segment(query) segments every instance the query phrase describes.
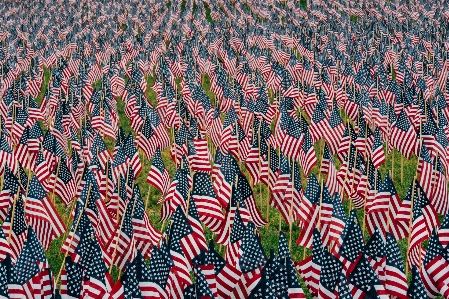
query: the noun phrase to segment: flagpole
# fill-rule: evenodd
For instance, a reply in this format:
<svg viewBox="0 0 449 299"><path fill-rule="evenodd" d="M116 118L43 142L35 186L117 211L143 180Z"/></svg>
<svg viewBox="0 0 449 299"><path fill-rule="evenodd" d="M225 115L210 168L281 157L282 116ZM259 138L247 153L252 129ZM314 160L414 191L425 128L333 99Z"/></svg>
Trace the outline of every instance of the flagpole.
<svg viewBox="0 0 449 299"><path fill-rule="evenodd" d="M367 159L367 186L365 189L364 201L363 214L363 220L362 227L363 225L362 234L363 236L366 228L365 220L366 222L366 206L368 193L369 183L370 162L370 161L371 160ZM375 180L377 176L375 174Z"/></svg>
<svg viewBox="0 0 449 299"><path fill-rule="evenodd" d="M269 217L270 211L269 207L270 191L270 157L270 146L268 143L268 154L267 152L268 158L268 186L267 191L268 195L267 197L266 212L267 224L266 229L268 232L269 224Z"/></svg>
<svg viewBox="0 0 449 299"><path fill-rule="evenodd" d="M24 215L27 215L25 214L26 210L26 205L28 197L30 183L31 177L30 160L30 155L28 151L27 155L28 163L29 174L28 172L27 184L26 193L24 204Z"/></svg>
<svg viewBox="0 0 449 299"><path fill-rule="evenodd" d="M64 256L63 261L61 266L56 280L55 281L55 286L57 285L61 276L62 271L65 266L65 262L64 264L65 259L68 255L69 252L77 230L81 219L82 214L81 212L78 216L78 218L74 229L73 234L69 243L68 247ZM90 195L92 185L90 183L89 186L85 204L84 203L83 212L84 212L87 206Z"/></svg>
<svg viewBox="0 0 449 299"><path fill-rule="evenodd" d="M260 183L259 190L260 191L259 193L260 197L259 202L260 207L264 206L263 205L262 194L262 186L261 178L260 180L262 170L261 167L261 161L262 155L261 157L260 142L261 135L260 135L262 120L264 119L260 119L259 123L258 134L258 147L259 155L258 159L259 169L259 185Z"/></svg>
<svg viewBox="0 0 449 299"><path fill-rule="evenodd" d="M341 191L341 196L342 202L344 199L344 187L346 183L349 167L349 166L351 151L352 140L351 135L349 129L349 122L347 122L347 126L349 135L349 149L347 159L347 163L346 168L345 175Z"/></svg>
<svg viewBox="0 0 449 299"><path fill-rule="evenodd" d="M293 214L294 188L294 181L295 177L294 164L295 163L293 159L292 160L292 183L291 198L289 212L289 250L291 250L292 233L293 215L291 214Z"/></svg>
<svg viewBox="0 0 449 299"><path fill-rule="evenodd" d="M413 183L411 199L411 205L409 218L408 237L407 251L405 267L405 275L407 278L408 274L408 270L409 270L407 258L409 253L411 240L412 227L413 221L413 215L414 199L415 189L416 179L416 175L413 179ZM421 260L421 255L420 258Z"/></svg>
<svg viewBox="0 0 449 299"><path fill-rule="evenodd" d="M120 237L120 236L122 229L123 224L126 217L126 212L129 202L130 201L128 201L125 207L125 210L121 220L121 222L118 234L117 233L117 238L115 244L113 254L111 258L111 265L109 269L109 274L111 274L114 263L115 258L118 244Z"/></svg>
<svg viewBox="0 0 449 299"><path fill-rule="evenodd" d="M322 164L322 163L324 156L325 141L323 140L324 143L322 147L320 145L321 151L321 156L320 165L318 177L318 182L322 181L321 180L321 176L322 170L321 172Z"/></svg>
<svg viewBox="0 0 449 299"><path fill-rule="evenodd" d="M71 206L70 210L71 210L67 217L66 224L67 227L70 219L70 217L76 205L74 205L76 201L74 200L72 200ZM84 169L83 168L83 172L81 176L78 181L76 188L76 192L78 192L78 189L82 179L84 173ZM67 230L64 234L64 239L63 237L64 241L68 232ZM59 251L58 258L60 255L61 251Z"/></svg>
<svg viewBox="0 0 449 299"><path fill-rule="evenodd" d="M20 194L20 186L18 186L18 188L16 196L15 195L13 205L12 212L10 225L10 229L8 237L8 245L10 244L12 231L13 224L14 220L16 205L18 198Z"/></svg>
<svg viewBox="0 0 449 299"><path fill-rule="evenodd" d="M392 160L391 165L392 163L391 170L391 178L394 182L394 152L395 148L393 146L392 151Z"/></svg>
<svg viewBox="0 0 449 299"><path fill-rule="evenodd" d="M387 224L386 233L388 233L389 232L390 222L391 221L390 216L390 203L388 204L387 215ZM391 178L391 171L389 171L390 175Z"/></svg>
<svg viewBox="0 0 449 299"><path fill-rule="evenodd" d="M108 180L109 172L109 157L106 162L106 183L105 198L105 202L107 202L108 196L108 188L109 178Z"/></svg>
<svg viewBox="0 0 449 299"><path fill-rule="evenodd" d="M53 189L52 196L52 203L55 204L55 193L56 185L59 173L60 165L62 159L60 158L62 157L59 157L58 164L57 168L56 173Z"/></svg>
<svg viewBox="0 0 449 299"><path fill-rule="evenodd" d="M322 205L323 193L324 185L324 181L325 180L321 181L321 186L320 199L319 214L317 227L319 231L321 228L321 221Z"/></svg>
<svg viewBox="0 0 449 299"><path fill-rule="evenodd" d="M149 187L146 200L145 203L145 212L147 209L148 204L150 197L151 191L151 187L152 185L150 182Z"/></svg>

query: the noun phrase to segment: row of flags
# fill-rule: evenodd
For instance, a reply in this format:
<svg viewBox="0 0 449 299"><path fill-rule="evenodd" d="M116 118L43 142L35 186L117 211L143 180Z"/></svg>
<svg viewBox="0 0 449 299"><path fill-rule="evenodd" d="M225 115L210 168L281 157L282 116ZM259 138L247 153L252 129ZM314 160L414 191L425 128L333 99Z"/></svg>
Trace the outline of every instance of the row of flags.
<svg viewBox="0 0 449 299"><path fill-rule="evenodd" d="M441 295L449 299L448 216L449 132L447 34L449 14L444 1L404 1L343 3L332 1L253 1L242 3L227 1L127 1L47 1L28 3L7 2L1 7L0 48L0 223L0 298L305 298L307 293L316 298L434 298ZM388 169L387 155L394 159L418 160L407 194L402 199L397 192L393 170L382 177L381 167ZM280 231L277 254L262 246L264 226L269 226L274 209L289 227L288 236ZM58 273L52 272L46 253L55 239L62 239L63 263ZM291 253L293 228L298 227L300 232L296 242L305 251ZM148 212L160 211L161 232L156 228ZM268 191L268 199L256 194L263 184ZM407 243L404 257L398 243ZM215 248L225 246L224 257ZM121 128L129 122L128 134ZM120 272L113 280L112 271Z"/></svg>

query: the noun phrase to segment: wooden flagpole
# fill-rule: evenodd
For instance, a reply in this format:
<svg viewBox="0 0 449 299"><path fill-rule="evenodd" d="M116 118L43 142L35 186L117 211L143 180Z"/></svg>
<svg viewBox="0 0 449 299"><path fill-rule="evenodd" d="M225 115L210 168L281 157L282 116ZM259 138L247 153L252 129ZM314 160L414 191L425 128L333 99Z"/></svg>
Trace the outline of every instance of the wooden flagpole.
<svg viewBox="0 0 449 299"><path fill-rule="evenodd" d="M321 227L321 225L320 227L321 221L322 205L323 193L324 185L324 181L325 180L321 181L321 185L320 200L319 213L318 218L318 222L317 227L319 231Z"/></svg>
<svg viewBox="0 0 449 299"><path fill-rule="evenodd" d="M125 215L123 215L120 226L119 231L117 235L117 239L115 244L113 253L111 259L111 265L109 269L109 274L111 274L113 265L114 265L115 255L116 257L117 248L121 233L125 217L127 216ZM129 203L129 201L128 201L125 207L125 211L124 214L126 214L126 210Z"/></svg>
<svg viewBox="0 0 449 299"><path fill-rule="evenodd" d="M59 173L60 165L61 161L61 157L59 157L58 164L56 172L55 180L54 182L52 194L52 203L55 204L55 190L58 177Z"/></svg>
<svg viewBox="0 0 449 299"><path fill-rule="evenodd" d="M367 186L365 190L364 199L363 216L363 220L362 227L363 225L362 234L363 236L366 228L365 220L366 222L366 206L368 193L369 183L370 162L370 161L371 160L367 159ZM376 178L376 172L375 174L375 180Z"/></svg>
<svg viewBox="0 0 449 299"><path fill-rule="evenodd" d="M20 194L20 187L18 187L18 190L16 196L15 195L12 209L11 221L10 224L10 229L8 237L8 245L10 244L12 231L13 224L14 220L16 204L19 196Z"/></svg>
<svg viewBox="0 0 449 299"><path fill-rule="evenodd" d="M81 219L82 214L81 212L78 216L77 222L76 222L73 234L71 238L69 243L68 248L64 256L62 265L61 266L56 280L55 281L55 285L57 285L61 276L62 271L65 266L65 262L64 264L65 259L68 255L69 252L77 230ZM91 190L92 185L90 184L89 183L88 193L86 199L86 201L83 208L83 212L84 212L87 206Z"/></svg>
<svg viewBox="0 0 449 299"><path fill-rule="evenodd" d="M269 221L270 207L269 209L270 203L269 205L270 197L270 176L270 146L268 143L268 188L267 192L268 196L267 195L266 213L266 218L267 222L266 229L268 232L269 225Z"/></svg>
<svg viewBox="0 0 449 299"><path fill-rule="evenodd" d="M411 197L411 206L409 220L408 235L408 239L406 261L405 265L406 264L405 272L406 278L408 275L408 270L409 270L407 258L409 253L410 246L411 240L412 227L413 221L413 215L414 199L415 189L416 179L416 175L413 180L412 194ZM420 196L419 193L418 196Z"/></svg>
<svg viewBox="0 0 449 299"><path fill-rule="evenodd" d="M145 203L145 212L147 209L148 204L151 194L151 188L152 184L149 184L149 187L146 200Z"/></svg>
<svg viewBox="0 0 449 299"><path fill-rule="evenodd" d="M292 182L291 199L289 211L289 250L291 251L292 232L293 217L292 212L293 214L293 204L294 192L295 172L293 168L294 168L294 161L292 158Z"/></svg>

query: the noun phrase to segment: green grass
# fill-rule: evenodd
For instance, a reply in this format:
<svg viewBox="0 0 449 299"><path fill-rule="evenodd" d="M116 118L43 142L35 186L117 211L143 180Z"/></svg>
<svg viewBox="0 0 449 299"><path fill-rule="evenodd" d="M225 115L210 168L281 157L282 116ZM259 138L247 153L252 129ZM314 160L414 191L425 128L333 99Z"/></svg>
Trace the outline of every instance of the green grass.
<svg viewBox="0 0 449 299"><path fill-rule="evenodd" d="M214 20L212 18L210 14L211 12L211 10L209 6L206 2L202 2L204 3L204 7L206 12L206 19L209 23L214 24Z"/></svg>
<svg viewBox="0 0 449 299"><path fill-rule="evenodd" d="M186 6L187 2L184 0L183 0L181 4L181 12L184 12L186 10Z"/></svg>

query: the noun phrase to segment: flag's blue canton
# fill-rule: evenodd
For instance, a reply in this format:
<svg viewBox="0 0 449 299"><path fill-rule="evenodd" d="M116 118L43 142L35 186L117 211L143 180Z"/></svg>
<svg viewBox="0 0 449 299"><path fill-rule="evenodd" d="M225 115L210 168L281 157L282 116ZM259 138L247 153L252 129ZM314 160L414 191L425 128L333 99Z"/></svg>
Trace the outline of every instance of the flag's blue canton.
<svg viewBox="0 0 449 299"><path fill-rule="evenodd" d="M137 273L136 266L132 263L127 263L126 266L126 270L121 278L122 283L124 288L124 298L126 299L141 298L141 294L139 286L139 282L137 278Z"/></svg>
<svg viewBox="0 0 449 299"><path fill-rule="evenodd" d="M291 121L290 121L287 131L288 134L296 139L300 139L301 135L301 128L300 123L293 120ZM308 139L305 139L304 143L306 143L306 140ZM307 135L308 134L304 135L307 136ZM304 145L303 148L304 150ZM309 148L308 146L307 148Z"/></svg>
<svg viewBox="0 0 449 299"><path fill-rule="evenodd" d="M325 113L322 111L321 107L318 107L318 104L314 111L312 117L312 121L313 123L317 123L325 119L326 117Z"/></svg>
<svg viewBox="0 0 449 299"><path fill-rule="evenodd" d="M350 214L347 224L342 234L342 243L341 248L339 254L351 262L354 262L364 248L365 246L361 229L356 217L354 209Z"/></svg>
<svg viewBox="0 0 449 299"><path fill-rule="evenodd" d="M140 190L137 184L135 184L131 201L130 201L129 205L134 205L133 210L132 218L135 219L143 220L143 219L145 212L144 204L143 200L141 196Z"/></svg>
<svg viewBox="0 0 449 299"><path fill-rule="evenodd" d="M322 244L321 238L321 234L316 227L313 232L312 249L312 263L319 266L322 266L323 261L324 251L325 250Z"/></svg>
<svg viewBox="0 0 449 299"><path fill-rule="evenodd" d="M366 256L371 257L371 258L376 260L381 259L386 256L385 249L385 241L377 227L375 231L371 237L366 244L364 249L363 251Z"/></svg>
<svg viewBox="0 0 449 299"><path fill-rule="evenodd" d="M164 248L159 249L155 246L153 246L149 269L149 272L151 276L151 281L156 283L163 289L165 288L170 270L173 262L168 252L164 254ZM168 259L166 258L168 254ZM166 242L161 242L164 243Z"/></svg>
<svg viewBox="0 0 449 299"><path fill-rule="evenodd" d="M105 273L107 269L102 256L102 250L100 246L97 242L92 241L93 244L92 249L90 252L90 262L87 266L87 274L85 270L85 277L86 279L90 279L92 278L99 281L104 285L106 284L106 280Z"/></svg>
<svg viewBox="0 0 449 299"><path fill-rule="evenodd" d="M336 127L342 123L342 120L339 114L339 110L334 105L334 108L331 113L329 120L329 124L331 128L335 128Z"/></svg>
<svg viewBox="0 0 449 299"><path fill-rule="evenodd" d="M403 259L402 261L402 256L398 245L393 235L392 235L388 232L387 231L386 238L386 255L387 259L386 261L387 265L391 266L403 273L405 273Z"/></svg>
<svg viewBox="0 0 449 299"><path fill-rule="evenodd" d="M228 152L223 158L222 160L220 169L224 176L225 180L229 183L235 182L236 177L240 169L238 164L234 157Z"/></svg>
<svg viewBox="0 0 449 299"><path fill-rule="evenodd" d="M430 155L428 151L426 146L425 146L423 142L421 149L421 152L420 159L424 160L423 161L427 163L431 163L432 165L432 159L431 161Z"/></svg>
<svg viewBox="0 0 449 299"><path fill-rule="evenodd" d="M209 245L208 251L205 260L205 264L210 264L214 265L215 274L217 275L223 268L226 264L226 262L223 258L215 249L213 240L210 240Z"/></svg>
<svg viewBox="0 0 449 299"><path fill-rule="evenodd" d="M69 255L65 260L65 267L67 279L67 291L68 295L72 297L77 298L79 297L81 293L82 277L83 270L80 264L73 262L71 257Z"/></svg>
<svg viewBox="0 0 449 299"><path fill-rule="evenodd" d="M19 140L19 144L26 146L28 145L29 133L29 127L26 127L21 136Z"/></svg>
<svg viewBox="0 0 449 299"><path fill-rule="evenodd" d="M18 285L23 285L29 281L35 276L37 275L39 271L38 262L35 256L35 251L32 243L25 242L17 260L16 264L14 268L15 283L20 284Z"/></svg>
<svg viewBox="0 0 449 299"><path fill-rule="evenodd" d="M196 172L193 177L193 182L194 182L192 191L191 196L203 196L214 197L215 199L215 193L213 189L210 177L207 173L204 173Z"/></svg>
<svg viewBox="0 0 449 299"><path fill-rule="evenodd" d="M150 271L149 267L146 263L141 254L140 250L137 250L136 258L135 258L132 263L136 268L136 279L137 279L139 283L143 283L152 281L152 274Z"/></svg>
<svg viewBox="0 0 449 299"><path fill-rule="evenodd" d="M305 197L313 204L317 204L319 203L320 195L320 185L317 180L315 175L312 173L309 177L308 183L304 192L304 197Z"/></svg>
<svg viewBox="0 0 449 299"><path fill-rule="evenodd" d="M343 299L352 299L353 297L351 293L350 292L348 284L346 278L343 273L340 273L338 277L337 283L338 293L338 298Z"/></svg>
<svg viewBox="0 0 449 299"><path fill-rule="evenodd" d="M113 161L112 167L114 168L125 163L126 163L126 158L123 147L121 146L119 146Z"/></svg>
<svg viewBox="0 0 449 299"><path fill-rule="evenodd" d="M197 272L196 281L195 285L196 293L197 298L214 298L213 294L206 279L205 279L204 275L201 270L200 268Z"/></svg>
<svg viewBox="0 0 449 299"><path fill-rule="evenodd" d="M16 236L17 236L25 232L27 228L27 223L26 225L25 219L24 206L22 197L18 197L20 198L16 200L16 204L14 214L14 219L12 216L12 207L9 211L9 213L7 217L4 222L9 222L10 224L13 218L12 230Z"/></svg>
<svg viewBox="0 0 449 299"><path fill-rule="evenodd" d="M3 134L0 138L0 150L9 154L13 154L13 153L11 149L11 148L6 140L4 135Z"/></svg>
<svg viewBox="0 0 449 299"><path fill-rule="evenodd" d="M223 128L225 128L232 125L233 124L238 120L238 116L235 111L233 107L231 107L226 115L225 120L223 126Z"/></svg>
<svg viewBox="0 0 449 299"><path fill-rule="evenodd" d="M286 266L279 261L279 260L274 257L273 251L270 252L270 257L263 270L265 276L272 282L272 287L276 297L281 298L288 298L288 277L287 270Z"/></svg>
<svg viewBox="0 0 449 299"><path fill-rule="evenodd" d="M127 206L122 224L121 231L123 233L129 237L130 239L133 233L132 217L133 209L133 201L130 201Z"/></svg>
<svg viewBox="0 0 449 299"><path fill-rule="evenodd" d="M388 193L390 193L392 197L396 196L397 194L397 192L393 182L388 172L385 178L382 182L379 188L379 193L383 192Z"/></svg>
<svg viewBox="0 0 449 299"><path fill-rule="evenodd" d="M58 178L61 179L64 184L68 184L73 178L73 177L69 169L68 169L66 161L64 157L61 157L61 160L59 169L58 174Z"/></svg>
<svg viewBox="0 0 449 299"><path fill-rule="evenodd" d="M47 192L44 189L39 181L35 175L34 174L29 183L28 192L28 196L29 198L33 198L39 200L41 200L47 196Z"/></svg>
<svg viewBox="0 0 449 299"><path fill-rule="evenodd" d="M79 224L75 234L79 237L78 245L75 250L75 253L79 255L81 258L79 262L81 266L88 266L88 255L90 251L91 253L92 247L92 239L91 239L94 235L94 230L92 226L88 217L83 210L81 216L75 214L76 222L79 219ZM74 220L71 231L73 231L76 225L76 223ZM80 220L78 217L81 217ZM77 206L78 208L78 201Z"/></svg>
<svg viewBox="0 0 449 299"><path fill-rule="evenodd" d="M0 264L0 297L7 298L9 298L8 289L8 275L6 267L1 263Z"/></svg>
<svg viewBox="0 0 449 299"><path fill-rule="evenodd" d="M331 292L333 292L337 282L337 279L342 270L342 265L340 261L334 256L325 249L323 257L323 262L321 268L320 279L320 283L323 287Z"/></svg>
<svg viewBox="0 0 449 299"><path fill-rule="evenodd" d="M4 172L4 177L3 190L9 190L11 195L14 194L14 195L17 194L17 191L19 187L19 183L16 177L11 171L7 165Z"/></svg>
<svg viewBox="0 0 449 299"><path fill-rule="evenodd" d="M412 276L411 283L409 287L407 292L407 296L411 299L415 299L428 298L428 295L424 285L421 279L421 277L419 271L415 265L413 265L412 268Z"/></svg>
<svg viewBox="0 0 449 299"><path fill-rule="evenodd" d="M304 140L302 145L302 149L304 153L308 153L311 148L313 148L313 144L309 131L307 131L303 134L304 136Z"/></svg>
<svg viewBox="0 0 449 299"><path fill-rule="evenodd" d="M162 160L161 151L158 149L156 149L156 151L154 154L153 161L151 164L151 166L153 166L157 168L161 173L163 173L165 169L164 161Z"/></svg>
<svg viewBox="0 0 449 299"><path fill-rule="evenodd" d="M404 110L402 110L398 117L396 122L395 125L397 128L402 130L403 131L407 132L409 129L411 125Z"/></svg>
<svg viewBox="0 0 449 299"><path fill-rule="evenodd" d="M26 241L30 246L32 248L35 259L45 264L47 263L47 259L44 252L41 244L34 231L30 225L28 228L27 237L27 241Z"/></svg>
<svg viewBox="0 0 449 299"><path fill-rule="evenodd" d="M183 252L180 242L181 239L190 234L194 232L188 221L182 209L178 206L176 210L171 219L173 222L171 226L170 235L170 239L169 243L170 249L179 253Z"/></svg>
<svg viewBox="0 0 449 299"><path fill-rule="evenodd" d="M237 209L235 213L234 221L231 230L229 240L231 244L233 244L243 239L245 232L246 228L241 218L239 210Z"/></svg>
<svg viewBox="0 0 449 299"><path fill-rule="evenodd" d="M247 228L244 233L241 246L242 255L239 261L240 267L243 273L247 273L257 269L264 266L266 262L266 256L259 239L254 233L255 227L250 221Z"/></svg>
<svg viewBox="0 0 449 299"><path fill-rule="evenodd" d="M380 285L380 283L370 264L365 257L366 256L362 254L356 266L349 276L348 281L350 283L366 293L373 291L375 285Z"/></svg>

